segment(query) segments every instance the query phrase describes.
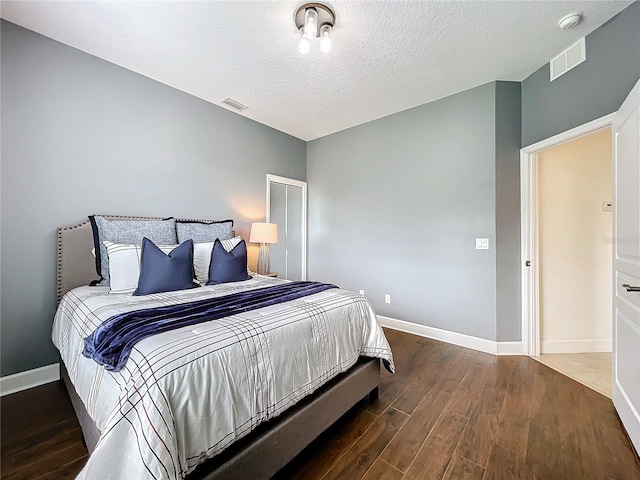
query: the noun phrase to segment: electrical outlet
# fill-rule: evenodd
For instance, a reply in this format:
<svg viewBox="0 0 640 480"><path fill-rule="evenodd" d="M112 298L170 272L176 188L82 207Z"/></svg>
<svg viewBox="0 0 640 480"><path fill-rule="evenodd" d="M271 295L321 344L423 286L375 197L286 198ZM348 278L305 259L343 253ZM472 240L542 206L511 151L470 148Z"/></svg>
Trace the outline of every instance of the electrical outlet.
<svg viewBox="0 0 640 480"><path fill-rule="evenodd" d="M364 296L365 295L365 291L361 289L360 291L359 289L359 294Z"/></svg>
<svg viewBox="0 0 640 480"><path fill-rule="evenodd" d="M385 294L384 300L386 304L390 304L391 302L391 298L390 294Z"/></svg>

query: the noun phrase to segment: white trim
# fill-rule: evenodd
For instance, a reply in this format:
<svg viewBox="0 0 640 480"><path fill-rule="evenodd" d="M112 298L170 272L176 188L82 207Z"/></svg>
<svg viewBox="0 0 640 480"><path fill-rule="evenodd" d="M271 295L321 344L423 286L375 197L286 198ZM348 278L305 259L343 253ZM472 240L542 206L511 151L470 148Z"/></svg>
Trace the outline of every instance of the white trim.
<svg viewBox="0 0 640 480"><path fill-rule="evenodd" d="M573 353L596 352L612 352L612 339L574 339L572 340L541 340L541 353L545 354L554 353Z"/></svg>
<svg viewBox="0 0 640 480"><path fill-rule="evenodd" d="M41 385L59 380L60 378L60 367L59 363L53 364L26 371L11 375L5 376L0 378L0 396L4 396Z"/></svg>
<svg viewBox="0 0 640 480"><path fill-rule="evenodd" d="M540 356L539 282L538 201L538 154L544 150L567 142L579 137L610 126L614 116L615 112L521 149L520 159L521 179L521 256L522 260L521 271L522 299L522 343L525 355ZM531 267L526 267L526 261L531 261Z"/></svg>
<svg viewBox="0 0 640 480"><path fill-rule="evenodd" d="M275 175L271 174L267 174L267 182L271 182L294 186L302 188L306 188L307 184L305 181L301 181L285 177Z"/></svg>
<svg viewBox="0 0 640 480"><path fill-rule="evenodd" d="M436 328L379 315L377 317L381 326L404 332L472 349L496 355L519 355L523 354L522 342L517 341L511 342L497 342L468 335Z"/></svg>
<svg viewBox="0 0 640 480"><path fill-rule="evenodd" d="M524 355L523 341L507 341L505 342L496 342L497 350L497 355Z"/></svg>
<svg viewBox="0 0 640 480"><path fill-rule="evenodd" d="M301 227L302 233L301 237L302 247L301 272L302 280L307 280L307 182L288 178L271 174L266 174L266 222L270 223L270 187L271 183L277 183L302 188L302 210Z"/></svg>
<svg viewBox="0 0 640 480"><path fill-rule="evenodd" d="M538 301L533 299L539 299L539 276L537 267L538 261L538 236L537 199L537 156L530 156L522 150L521 155L521 238L522 278L521 282L522 288L522 329L521 333L523 341L524 353L533 356L539 356L539 322ZM531 267L526 266L527 261L531 261ZM533 320L525 322L524 318Z"/></svg>

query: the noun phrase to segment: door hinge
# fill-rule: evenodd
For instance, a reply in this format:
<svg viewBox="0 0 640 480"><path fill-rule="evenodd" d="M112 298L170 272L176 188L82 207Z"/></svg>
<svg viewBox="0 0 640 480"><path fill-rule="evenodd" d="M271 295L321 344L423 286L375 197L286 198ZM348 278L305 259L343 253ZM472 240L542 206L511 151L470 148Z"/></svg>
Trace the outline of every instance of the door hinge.
<svg viewBox="0 0 640 480"><path fill-rule="evenodd" d="M527 260L525 263L526 266L529 267L531 266L531 261Z"/></svg>

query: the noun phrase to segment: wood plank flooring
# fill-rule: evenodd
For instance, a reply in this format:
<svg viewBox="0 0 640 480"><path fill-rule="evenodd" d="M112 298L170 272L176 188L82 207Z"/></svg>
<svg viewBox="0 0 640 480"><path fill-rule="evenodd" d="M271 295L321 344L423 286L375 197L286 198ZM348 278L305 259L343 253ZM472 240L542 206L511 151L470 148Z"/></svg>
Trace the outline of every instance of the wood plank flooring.
<svg viewBox="0 0 640 480"><path fill-rule="evenodd" d="M62 381L58 381L0 398L0 474L3 479L53 479L74 478L84 465L88 457L88 453L82 442L82 434L65 387Z"/></svg>
<svg viewBox="0 0 640 480"><path fill-rule="evenodd" d="M640 466L609 399L577 382L525 356L498 357L390 330L385 330L396 359L397 373L393 376L383 372L379 401L353 410L280 472L276 479L405 479L551 480L558 479L640 479Z"/></svg>
<svg viewBox="0 0 640 480"><path fill-rule="evenodd" d="M376 480L449 479L506 480L603 479L640 480L640 465L621 426L609 399L545 366L527 357L498 357L386 329L396 359L397 373L393 376L383 372L379 399L372 403L362 403L355 407L278 474L275 480L294 479L321 479ZM62 382L57 382L1 398L1 446L0 471L2 479L56 479L73 478L86 462L87 453L81 442L80 430Z"/></svg>

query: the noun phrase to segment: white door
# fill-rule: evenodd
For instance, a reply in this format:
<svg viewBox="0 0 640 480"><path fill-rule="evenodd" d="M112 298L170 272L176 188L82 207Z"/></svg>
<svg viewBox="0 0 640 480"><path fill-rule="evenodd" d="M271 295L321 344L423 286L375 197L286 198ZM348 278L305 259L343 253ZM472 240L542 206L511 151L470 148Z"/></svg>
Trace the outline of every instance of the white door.
<svg viewBox="0 0 640 480"><path fill-rule="evenodd" d="M613 402L624 426L637 452L640 452L640 82L639 80L613 119L614 165L614 247L613 272L614 284L613 321Z"/></svg>

